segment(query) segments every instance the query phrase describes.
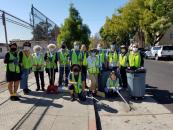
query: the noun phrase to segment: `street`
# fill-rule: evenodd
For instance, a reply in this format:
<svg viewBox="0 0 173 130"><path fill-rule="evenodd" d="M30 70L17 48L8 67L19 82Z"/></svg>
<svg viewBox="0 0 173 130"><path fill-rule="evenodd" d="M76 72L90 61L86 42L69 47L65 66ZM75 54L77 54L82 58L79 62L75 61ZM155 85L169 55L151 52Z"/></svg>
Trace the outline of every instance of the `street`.
<svg viewBox="0 0 173 130"><path fill-rule="evenodd" d="M168 109L172 112L173 112L173 63L168 61L169 62L164 61L160 61L146 60L145 63L145 67L147 70L146 82L147 86L147 94L151 94L154 99L159 103L162 104Z"/></svg>

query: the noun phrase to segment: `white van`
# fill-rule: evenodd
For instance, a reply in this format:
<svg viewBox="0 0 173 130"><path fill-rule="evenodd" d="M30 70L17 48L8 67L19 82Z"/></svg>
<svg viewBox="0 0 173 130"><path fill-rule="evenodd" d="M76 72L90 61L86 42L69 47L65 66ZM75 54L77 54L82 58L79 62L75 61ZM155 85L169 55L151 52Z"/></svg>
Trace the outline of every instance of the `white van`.
<svg viewBox="0 0 173 130"><path fill-rule="evenodd" d="M173 58L173 45L162 45L160 46L155 46L151 48L151 57L154 58L156 59L154 60L159 60L161 58Z"/></svg>

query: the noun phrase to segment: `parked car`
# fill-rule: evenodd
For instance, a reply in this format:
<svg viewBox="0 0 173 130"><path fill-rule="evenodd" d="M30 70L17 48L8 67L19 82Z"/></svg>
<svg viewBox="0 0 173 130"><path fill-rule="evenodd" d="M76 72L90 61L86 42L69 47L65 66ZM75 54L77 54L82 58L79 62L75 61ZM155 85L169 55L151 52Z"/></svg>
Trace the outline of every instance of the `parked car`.
<svg viewBox="0 0 173 130"><path fill-rule="evenodd" d="M162 58L162 59L167 58L173 58L173 45L162 45L160 46L156 46L152 47L150 51L151 51L151 55L150 58L155 58L153 59L158 60Z"/></svg>
<svg viewBox="0 0 173 130"><path fill-rule="evenodd" d="M144 54L144 56L147 60L148 59L152 57L151 50L146 50Z"/></svg>

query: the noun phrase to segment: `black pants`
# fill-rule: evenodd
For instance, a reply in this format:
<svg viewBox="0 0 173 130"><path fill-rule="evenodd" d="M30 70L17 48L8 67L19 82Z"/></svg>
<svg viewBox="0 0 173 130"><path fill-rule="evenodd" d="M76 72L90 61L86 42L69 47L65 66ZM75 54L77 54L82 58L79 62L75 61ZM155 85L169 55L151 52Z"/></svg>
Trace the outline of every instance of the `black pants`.
<svg viewBox="0 0 173 130"><path fill-rule="evenodd" d="M55 79L55 75L56 71L53 69L48 69L47 71L49 79L49 81L50 85L54 85Z"/></svg>
<svg viewBox="0 0 173 130"><path fill-rule="evenodd" d="M124 67L120 67L120 71L122 83L124 88L127 88L127 80L126 69L128 68Z"/></svg>
<svg viewBox="0 0 173 130"><path fill-rule="evenodd" d="M37 89L40 89L40 86L39 77L41 81L41 86L43 90L45 86L44 79L44 72L42 71L35 71L34 73L36 81L37 87Z"/></svg>
<svg viewBox="0 0 173 130"><path fill-rule="evenodd" d="M59 86L62 85L62 82L64 79L63 80L64 76L63 78L64 72L64 67L60 67L59 80ZM69 67L65 67L65 82L64 80L66 86L67 84L68 86L68 76L70 71Z"/></svg>
<svg viewBox="0 0 173 130"><path fill-rule="evenodd" d="M87 67L82 65L82 73L84 76L84 77L86 81L87 73Z"/></svg>

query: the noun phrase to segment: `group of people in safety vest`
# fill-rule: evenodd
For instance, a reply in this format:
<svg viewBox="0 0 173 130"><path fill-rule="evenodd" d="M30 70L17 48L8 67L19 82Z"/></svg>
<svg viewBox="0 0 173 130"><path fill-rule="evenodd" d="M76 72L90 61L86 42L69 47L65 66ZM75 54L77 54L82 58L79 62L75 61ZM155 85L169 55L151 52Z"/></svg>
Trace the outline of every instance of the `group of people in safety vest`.
<svg viewBox="0 0 173 130"><path fill-rule="evenodd" d="M28 87L28 77L31 72L34 72L35 77L37 86L36 91L45 91L44 71L48 74L49 80L50 85L54 85L56 77L56 72L59 72L59 78L58 87L65 86L69 87L72 102L76 99L76 95L78 96L79 100L84 101L86 100L85 90L89 87L89 92L94 96L96 95L100 85L100 78L102 73L107 70L112 70L106 84L105 88L105 92L108 97L110 93L115 92L116 87L123 86L123 88L127 88L127 82L126 69L129 68L135 69L143 66L143 59L138 49L137 44L134 44L128 48L124 45L120 46L120 51L117 51L115 43L112 43L109 50L103 49L101 44L97 45L97 48L93 48L88 51L86 45L82 44L80 49L80 42L76 41L72 50L68 50L65 42L62 42L61 47L58 51L56 44L49 44L47 47L47 51L45 54L41 46L37 45L33 47L33 53L31 53L31 43L26 41L23 45L23 48L20 52L16 43L9 44L9 51L6 55L4 61L6 65L6 79L8 83L8 87L10 95L10 99L13 101L21 100L17 94L18 87L20 82L20 88L23 90L24 94L28 94L32 91ZM90 80L90 87L87 86L87 80Z"/></svg>

